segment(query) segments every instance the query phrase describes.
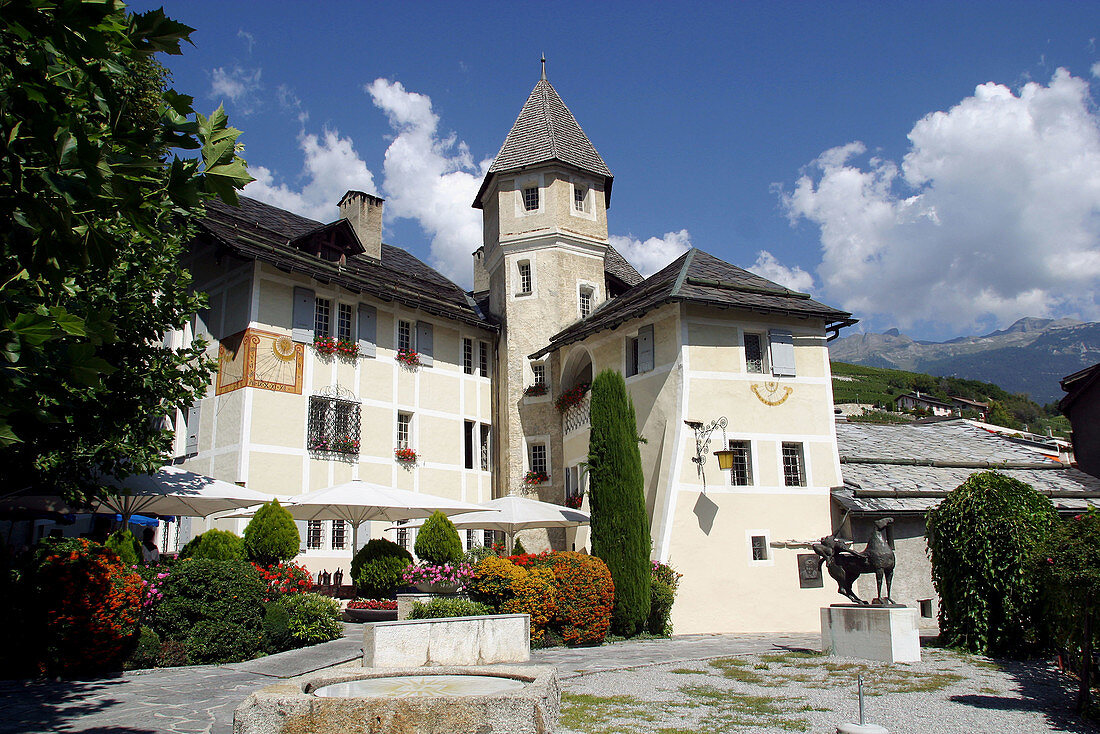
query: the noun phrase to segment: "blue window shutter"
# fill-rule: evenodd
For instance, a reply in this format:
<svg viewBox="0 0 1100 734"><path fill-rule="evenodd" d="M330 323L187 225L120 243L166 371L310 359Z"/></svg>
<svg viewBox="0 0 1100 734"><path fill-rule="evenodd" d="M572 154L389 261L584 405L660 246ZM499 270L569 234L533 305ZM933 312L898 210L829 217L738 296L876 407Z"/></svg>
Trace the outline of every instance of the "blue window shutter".
<svg viewBox="0 0 1100 734"><path fill-rule="evenodd" d="M795 365L795 357L792 332L783 330L769 330L772 374L776 376L785 376L792 377L796 376Z"/></svg>
<svg viewBox="0 0 1100 734"><path fill-rule="evenodd" d="M313 290L295 286L294 293L292 328L292 339L297 342L312 342L314 333L315 299L315 294Z"/></svg>
<svg viewBox="0 0 1100 734"><path fill-rule="evenodd" d="M429 323L417 321L416 326L416 350L419 354L421 366L431 366L433 363L433 325Z"/></svg>
<svg viewBox="0 0 1100 734"><path fill-rule="evenodd" d="M650 371L654 369L654 326L651 324L640 328L638 334L638 363L637 368L639 373Z"/></svg>
<svg viewBox="0 0 1100 734"><path fill-rule="evenodd" d="M358 339L360 356L372 358L376 357L377 331L377 309L373 306L359 303L358 312Z"/></svg>

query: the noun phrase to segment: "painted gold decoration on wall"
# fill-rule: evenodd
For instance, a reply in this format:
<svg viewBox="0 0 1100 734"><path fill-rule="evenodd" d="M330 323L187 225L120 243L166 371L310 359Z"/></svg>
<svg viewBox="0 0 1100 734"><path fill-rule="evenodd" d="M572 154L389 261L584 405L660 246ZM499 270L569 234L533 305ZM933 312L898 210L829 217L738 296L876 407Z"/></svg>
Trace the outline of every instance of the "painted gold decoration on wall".
<svg viewBox="0 0 1100 734"><path fill-rule="evenodd" d="M780 386L779 381L768 381L762 385L754 383L751 385L751 389L758 399L763 403L770 406L777 406L785 402L793 392L793 388L789 386Z"/></svg>
<svg viewBox="0 0 1100 734"><path fill-rule="evenodd" d="M222 394L245 387L297 394L302 394L304 346L293 342L291 338L285 335L252 329L247 329L221 341L219 349L218 372L215 394Z"/></svg>

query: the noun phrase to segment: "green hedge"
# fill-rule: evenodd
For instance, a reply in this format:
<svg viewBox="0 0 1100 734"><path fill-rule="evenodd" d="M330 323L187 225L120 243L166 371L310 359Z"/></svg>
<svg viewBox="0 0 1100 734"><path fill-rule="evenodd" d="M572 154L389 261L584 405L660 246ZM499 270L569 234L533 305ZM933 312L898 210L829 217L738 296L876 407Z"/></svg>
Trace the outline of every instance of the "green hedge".
<svg viewBox="0 0 1100 734"><path fill-rule="evenodd" d="M479 616L495 614L493 610L487 605L461 598L436 597L426 603L420 602L414 602L410 611L409 619L426 619Z"/></svg>

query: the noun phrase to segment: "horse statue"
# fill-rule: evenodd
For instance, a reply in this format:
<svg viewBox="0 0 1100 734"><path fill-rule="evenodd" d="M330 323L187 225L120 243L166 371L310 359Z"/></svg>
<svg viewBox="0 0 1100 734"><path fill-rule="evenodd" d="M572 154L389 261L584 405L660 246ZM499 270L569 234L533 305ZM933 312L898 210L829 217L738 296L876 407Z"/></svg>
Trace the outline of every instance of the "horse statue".
<svg viewBox="0 0 1100 734"><path fill-rule="evenodd" d="M890 597L895 559L895 555L885 536L885 529L893 522L892 518L882 518L875 521L875 528L863 551L852 550L848 543L836 537L837 533L824 537L812 547L819 557L819 564L824 563L830 575L838 584L838 592L859 604L869 604L854 593L852 586L860 575L874 572L877 584L877 596L870 604L885 605L894 603ZM886 597L882 597L882 583L885 578L887 589Z"/></svg>

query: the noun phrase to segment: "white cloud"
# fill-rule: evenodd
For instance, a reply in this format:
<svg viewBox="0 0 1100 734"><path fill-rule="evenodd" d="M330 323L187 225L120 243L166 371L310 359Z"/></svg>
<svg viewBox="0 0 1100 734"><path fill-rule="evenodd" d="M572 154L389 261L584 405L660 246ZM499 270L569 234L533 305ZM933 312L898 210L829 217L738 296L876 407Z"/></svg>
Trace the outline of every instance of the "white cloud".
<svg viewBox="0 0 1100 734"><path fill-rule="evenodd" d="M304 168L301 175L304 182L300 190L293 190L284 183L276 183L276 173L263 166L250 167L249 172L257 179L247 185L242 192L246 195L304 216L324 222L334 221L339 215L337 202L346 191L354 189L377 195L377 189L371 172L356 151L350 138L341 137L337 131L326 129L321 136L302 133L299 137L299 145L304 155Z"/></svg>
<svg viewBox="0 0 1100 734"><path fill-rule="evenodd" d="M781 264L769 251L761 250L754 264L745 268L750 271L773 282L793 290L806 292L813 289L813 276L797 266L789 268Z"/></svg>
<svg viewBox="0 0 1100 734"><path fill-rule="evenodd" d="M240 28L238 31L237 37L244 40L247 44L249 56L252 54L255 43L255 38L253 34Z"/></svg>
<svg viewBox="0 0 1100 734"><path fill-rule="evenodd" d="M920 321L967 328L993 321L1002 326L1022 316L1100 316L1094 293L1100 285L1100 119L1093 109L1087 82L1058 68L1048 86L1029 82L1016 93L1004 86L988 82L946 112L933 112L917 122L909 134L910 148L900 165L872 156L863 166L853 160L865 154L864 144L857 142L827 151L809 165L791 192L781 192L781 201L793 226L804 218L820 228L822 259L818 272L827 298L865 318L881 314L904 328Z"/></svg>
<svg viewBox="0 0 1100 734"><path fill-rule="evenodd" d="M1093 77L1100 78L1100 60L1092 65L1090 70ZM1090 39L1090 41L1094 41L1094 39Z"/></svg>
<svg viewBox="0 0 1100 734"><path fill-rule="evenodd" d="M442 137L439 132L439 117L434 113L429 96L407 91L400 82L380 78L364 87L376 106L386 114L395 135L385 154L383 185L387 216L414 219L431 238L431 264L448 277L465 287L472 285L472 252L482 244L482 228L481 213L470 206L492 159L475 163L466 144L458 140L454 132Z"/></svg>
<svg viewBox="0 0 1100 734"><path fill-rule="evenodd" d="M261 105L257 94L261 87L260 81L262 73L262 68L245 69L240 66L235 66L231 69L220 67L214 68L211 72L211 88L209 96L223 101L227 99L236 107L235 112L248 115Z"/></svg>
<svg viewBox="0 0 1100 734"><path fill-rule="evenodd" d="M609 238L611 245L636 268L643 277L648 277L664 267L691 248L690 234L686 228L679 231L666 233L663 237L651 237L644 242L631 236L611 235Z"/></svg>

